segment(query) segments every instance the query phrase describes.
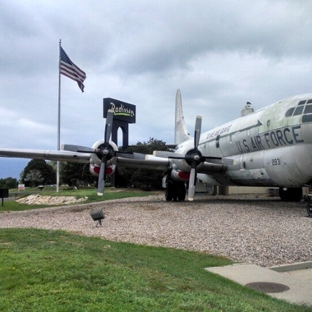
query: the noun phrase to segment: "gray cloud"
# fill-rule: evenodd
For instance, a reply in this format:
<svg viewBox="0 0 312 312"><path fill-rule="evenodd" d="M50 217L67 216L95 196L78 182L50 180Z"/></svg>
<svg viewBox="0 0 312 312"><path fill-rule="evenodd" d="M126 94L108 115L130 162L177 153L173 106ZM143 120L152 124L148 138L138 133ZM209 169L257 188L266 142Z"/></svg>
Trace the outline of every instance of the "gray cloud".
<svg viewBox="0 0 312 312"><path fill-rule="evenodd" d="M196 115L203 115L203 131L238 117L246 101L251 101L256 109L292 95L310 92L311 86L310 73L312 69L312 22L310 18L312 3L305 1L263 1L253 2L245 0L195 1L178 0L162 1L70 1L12 1L0 0L0 48L0 111L1 115L0 132L5 134L0 141L0 147L13 147L55 149L57 134L58 65L59 41L71 59L87 73L85 92L81 93L76 83L66 77L61 76L61 142L91 145L103 135L105 121L102 117L102 102L104 97L112 97L137 105L137 123L130 126L130 144L145 141L152 137L171 143L173 139L174 105L176 88L181 88L187 124L192 134ZM5 159L0 159L0 168L5 168ZM1 170L0 178L7 173ZM18 173L24 168L18 167Z"/></svg>

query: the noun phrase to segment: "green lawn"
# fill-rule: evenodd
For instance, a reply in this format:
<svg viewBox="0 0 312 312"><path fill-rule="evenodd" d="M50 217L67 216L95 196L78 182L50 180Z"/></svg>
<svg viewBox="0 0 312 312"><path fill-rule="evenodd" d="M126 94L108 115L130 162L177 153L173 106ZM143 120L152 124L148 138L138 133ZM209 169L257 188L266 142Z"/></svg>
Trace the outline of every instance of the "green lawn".
<svg viewBox="0 0 312 312"><path fill-rule="evenodd" d="M288 304L234 283L204 270L204 267L226 265L232 263L227 259L205 254L171 249L142 246L131 244L110 242L102 239L79 236L62 231L52 231L28 229L0 229L0 311L312 311L312 308ZM104 197L97 197L95 188L90 190L54 191L42 191L41 195L72 195L78 197L88 197L88 202L135 196L147 196L155 193L125 189L107 189ZM9 200L1 210L20 210L31 209L42 206L20 204Z"/></svg>
<svg viewBox="0 0 312 312"><path fill-rule="evenodd" d="M288 304L234 283L204 270L205 267L231 264L230 260L205 254L172 249L151 247L107 241L99 238L79 236L62 231L53 231L29 229L0 229L0 311L166 311L307 311L312 311L306 307Z"/></svg>
<svg viewBox="0 0 312 312"><path fill-rule="evenodd" d="M77 198L83 198L87 197L87 200L81 203L89 203L108 200L114 199L118 199L132 197L137 197L148 196L156 194L159 194L159 192L150 192L134 189L107 188L106 188L103 196L98 196L95 188L86 189L70 190L61 190L57 193L54 188L45 188L42 192L35 188L31 189L28 189L24 192L17 192L17 190L10 190L10 198L20 198L27 195L34 194L54 196L73 196ZM4 206L0 206L0 211L16 211L32 209L48 207L51 206L45 205L29 205L16 202L13 200L4 202Z"/></svg>

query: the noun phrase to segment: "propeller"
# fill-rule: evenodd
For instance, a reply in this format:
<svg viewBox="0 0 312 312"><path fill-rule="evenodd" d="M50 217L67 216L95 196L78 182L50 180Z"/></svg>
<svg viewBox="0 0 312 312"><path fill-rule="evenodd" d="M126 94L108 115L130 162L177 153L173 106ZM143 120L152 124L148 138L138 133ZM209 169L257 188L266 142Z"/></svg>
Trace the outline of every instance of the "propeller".
<svg viewBox="0 0 312 312"><path fill-rule="evenodd" d="M189 201L193 201L195 193L196 172L197 165L198 165L200 161L202 156L199 152L198 147L200 138L201 130L202 119L201 116L197 116L195 124L194 139L194 148L193 153L190 160L191 162L191 169L189 183L188 197Z"/></svg>
<svg viewBox="0 0 312 312"><path fill-rule="evenodd" d="M104 139L104 143L102 148L95 151L100 156L101 160L101 163L99 175L98 180L98 196L102 196L104 192L106 175L107 160L108 160L114 156L114 152L110 146L109 143L110 138L112 131L113 122L114 114L114 110L110 109L107 112L106 123L105 128Z"/></svg>
<svg viewBox="0 0 312 312"><path fill-rule="evenodd" d="M121 157L127 158L138 159L142 159L141 155L137 153L127 152L123 152L115 151L111 146L109 142L112 132L113 126L114 110L110 109L107 112L104 136L104 143L100 145L97 149L92 148L83 146L66 144L62 146L62 149L68 151L84 153L91 153L96 154L101 161L100 170L98 178L98 190L97 195L102 196L104 192L105 186L106 175L107 163L110 159L118 155Z"/></svg>
<svg viewBox="0 0 312 312"><path fill-rule="evenodd" d="M194 137L194 148L186 153L185 155L173 155L169 156L169 158L176 159L183 159L187 161L191 168L189 182L188 194L188 198L189 202L194 200L195 190L195 186L197 170L198 165L206 160L211 159L216 159L220 160L223 158L219 157L207 156L202 156L202 155L198 148L200 139L201 131L202 118L201 116L197 116L195 124Z"/></svg>
<svg viewBox="0 0 312 312"><path fill-rule="evenodd" d="M85 153L95 153L101 159L101 163L99 175L98 180L98 190L97 195L102 196L104 192L106 175L107 161L116 155L117 152L110 146L109 141L111 136L113 123L114 114L114 110L110 109L107 112L104 136L104 143L99 146L99 148L95 149L83 146L73 145L66 144L62 146L62 149L70 151ZM121 154L127 154L126 152ZM125 157L127 155L122 155Z"/></svg>

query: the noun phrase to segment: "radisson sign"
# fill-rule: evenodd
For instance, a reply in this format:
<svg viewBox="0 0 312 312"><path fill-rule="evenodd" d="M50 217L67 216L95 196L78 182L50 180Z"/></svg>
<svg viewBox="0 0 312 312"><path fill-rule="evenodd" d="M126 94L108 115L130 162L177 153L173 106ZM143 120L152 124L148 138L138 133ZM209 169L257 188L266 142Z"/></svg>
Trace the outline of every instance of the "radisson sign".
<svg viewBox="0 0 312 312"><path fill-rule="evenodd" d="M135 105L120 101L115 99L109 98L104 98L103 100L104 112L104 118L106 118L108 109L113 109L114 111L114 119L117 120L123 121L129 123L135 123L136 121L136 107Z"/></svg>

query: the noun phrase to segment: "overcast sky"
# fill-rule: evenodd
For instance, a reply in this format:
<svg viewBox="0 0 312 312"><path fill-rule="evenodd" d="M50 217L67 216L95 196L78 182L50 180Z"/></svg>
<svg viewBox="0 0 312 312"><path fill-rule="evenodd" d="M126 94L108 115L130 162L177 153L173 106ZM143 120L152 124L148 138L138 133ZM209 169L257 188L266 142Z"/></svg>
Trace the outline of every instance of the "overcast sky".
<svg viewBox="0 0 312 312"><path fill-rule="evenodd" d="M130 144L148 141L151 137L173 144L174 108L176 90L181 88L184 113L189 131L193 133L196 115L203 115L203 132L239 117L242 108L248 100L257 109L293 95L312 92L312 0L272 0L268 1L232 0L171 0L145 1L91 0L35 1L0 0L0 135L0 147L10 148L57 149L58 79L59 43L61 38L63 48L74 63L86 72L85 93L81 92L76 82L62 75L61 80L61 144L65 143L89 146L103 137L105 121L103 117L103 98L110 97L134 104L137 110L136 123L130 125ZM23 160L0 158L0 178L17 177L30 160Z"/></svg>

